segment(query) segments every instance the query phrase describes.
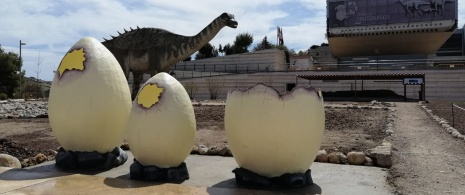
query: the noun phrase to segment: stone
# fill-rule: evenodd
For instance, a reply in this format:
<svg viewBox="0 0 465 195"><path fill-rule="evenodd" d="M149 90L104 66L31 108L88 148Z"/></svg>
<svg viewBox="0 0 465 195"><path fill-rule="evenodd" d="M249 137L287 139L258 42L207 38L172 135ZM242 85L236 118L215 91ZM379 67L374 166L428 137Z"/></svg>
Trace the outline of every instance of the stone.
<svg viewBox="0 0 465 195"><path fill-rule="evenodd" d="M352 165L363 165L365 161L365 156L363 152L349 152L347 155L348 163Z"/></svg>
<svg viewBox="0 0 465 195"><path fill-rule="evenodd" d="M315 162L326 162L324 163L328 162L328 155L326 151L324 150L320 150L320 152L319 150L315 159Z"/></svg>
<svg viewBox="0 0 465 195"><path fill-rule="evenodd" d="M34 158L34 159L38 165L39 164L40 164L48 160L47 156L41 153L37 154Z"/></svg>
<svg viewBox="0 0 465 195"><path fill-rule="evenodd" d="M207 153L207 155L218 155L220 150L220 148L216 146L212 147L210 147Z"/></svg>
<svg viewBox="0 0 465 195"><path fill-rule="evenodd" d="M459 131L458 133L457 129L456 131L453 131L452 134L453 137L458 138L459 135L461 135Z"/></svg>
<svg viewBox="0 0 465 195"><path fill-rule="evenodd" d="M446 124L448 122L442 119L438 122L442 125L442 124Z"/></svg>
<svg viewBox="0 0 465 195"><path fill-rule="evenodd" d="M394 130L390 129L387 129L386 131L386 135L389 135L394 134Z"/></svg>
<svg viewBox="0 0 465 195"><path fill-rule="evenodd" d="M207 147L204 145L199 145L198 148L198 152L197 150L198 154L202 155L206 155L208 152L208 147Z"/></svg>
<svg viewBox="0 0 465 195"><path fill-rule="evenodd" d="M443 126L442 127L446 129L452 126L448 125L450 124L445 123L441 125Z"/></svg>
<svg viewBox="0 0 465 195"><path fill-rule="evenodd" d="M21 162L15 157L7 154L0 154L0 167L20 168L22 168Z"/></svg>
<svg viewBox="0 0 465 195"><path fill-rule="evenodd" d="M377 165L384 168L388 168L392 166L392 146L389 142L385 142L380 146L375 147L377 148L370 149L366 151L366 155L372 158Z"/></svg>
<svg viewBox="0 0 465 195"><path fill-rule="evenodd" d="M196 146L195 144L192 149L190 154L197 154L198 148L197 144Z"/></svg>
<svg viewBox="0 0 465 195"><path fill-rule="evenodd" d="M224 156L228 156L229 148L229 146L227 145L225 146L224 147L220 149L219 154L219 155Z"/></svg>
<svg viewBox="0 0 465 195"><path fill-rule="evenodd" d="M365 157L364 165L367 166L373 166L373 162L372 159L366 156Z"/></svg>
<svg viewBox="0 0 465 195"><path fill-rule="evenodd" d="M342 164L347 162L347 157L341 152L333 152L328 155L328 162L331 163L338 164Z"/></svg>

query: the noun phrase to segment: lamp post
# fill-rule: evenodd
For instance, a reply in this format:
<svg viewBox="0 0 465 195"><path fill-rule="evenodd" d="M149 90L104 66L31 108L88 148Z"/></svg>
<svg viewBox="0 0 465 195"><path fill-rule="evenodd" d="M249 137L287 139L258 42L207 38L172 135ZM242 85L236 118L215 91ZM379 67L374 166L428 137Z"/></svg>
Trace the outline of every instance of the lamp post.
<svg viewBox="0 0 465 195"><path fill-rule="evenodd" d="M22 59L21 55L22 45L26 45L26 43L25 43L20 40L19 49L20 49L19 52L19 58L20 62L19 69L19 86L20 100L22 97L22 93L21 89L22 85L21 80L22 74L21 76L22 70Z"/></svg>
<svg viewBox="0 0 465 195"><path fill-rule="evenodd" d="M376 69L378 72L379 59L380 58L378 58L380 53L378 49L375 49L376 59Z"/></svg>

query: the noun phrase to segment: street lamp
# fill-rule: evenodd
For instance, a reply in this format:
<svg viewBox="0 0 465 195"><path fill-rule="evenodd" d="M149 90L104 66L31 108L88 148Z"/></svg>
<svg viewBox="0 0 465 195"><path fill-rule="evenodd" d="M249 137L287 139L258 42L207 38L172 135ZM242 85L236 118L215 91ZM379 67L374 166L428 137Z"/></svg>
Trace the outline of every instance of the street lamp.
<svg viewBox="0 0 465 195"><path fill-rule="evenodd" d="M378 72L379 59L380 58L378 58L380 53L378 49L375 49L376 59L376 69Z"/></svg>
<svg viewBox="0 0 465 195"><path fill-rule="evenodd" d="M25 43L20 40L19 49L20 49L19 52L19 58L20 62L19 69L19 87L20 99L22 98L22 94L21 89L22 85L21 80L22 74L21 76L22 64L22 60L21 53L22 45L26 45L26 43Z"/></svg>

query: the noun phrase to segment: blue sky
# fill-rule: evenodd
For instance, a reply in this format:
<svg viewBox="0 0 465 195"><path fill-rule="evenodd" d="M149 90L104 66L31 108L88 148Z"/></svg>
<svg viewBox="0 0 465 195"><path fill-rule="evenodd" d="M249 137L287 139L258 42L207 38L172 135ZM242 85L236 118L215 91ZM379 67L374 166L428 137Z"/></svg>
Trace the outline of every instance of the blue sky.
<svg viewBox="0 0 465 195"><path fill-rule="evenodd" d="M234 14L239 24L238 29L223 28L211 42L216 48L220 44L233 43L236 35L245 32L251 33L254 37L254 45L267 35L269 41L276 43L276 26L283 27L284 41L286 46L297 51L307 49L312 45L328 42L325 38L326 20L326 0L231 0L227 1L215 0L193 0L189 1L175 0L123 0L60 0L0 0L0 44L7 51L19 53L19 39L27 44L22 47L23 67L28 77L36 77L39 55L41 60L39 78L45 80L53 80L53 72L58 66L62 58L71 46L81 38L91 36L103 42L103 37L107 38L130 27L153 27L162 28L183 35L195 35L219 15L224 12ZM464 5L459 3L459 10L465 10ZM459 19L464 18L464 14L459 12ZM464 25L463 20L459 20L460 28Z"/></svg>

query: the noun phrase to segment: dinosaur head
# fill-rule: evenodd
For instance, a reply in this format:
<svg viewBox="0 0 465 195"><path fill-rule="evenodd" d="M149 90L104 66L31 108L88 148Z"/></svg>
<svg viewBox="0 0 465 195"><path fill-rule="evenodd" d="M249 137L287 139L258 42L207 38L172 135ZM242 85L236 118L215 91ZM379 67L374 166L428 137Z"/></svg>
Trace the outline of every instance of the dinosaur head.
<svg viewBox="0 0 465 195"><path fill-rule="evenodd" d="M225 26L227 26L233 28L237 28L238 24L238 23L235 19L234 15L228 13L224 13L220 15L221 20L224 22Z"/></svg>

